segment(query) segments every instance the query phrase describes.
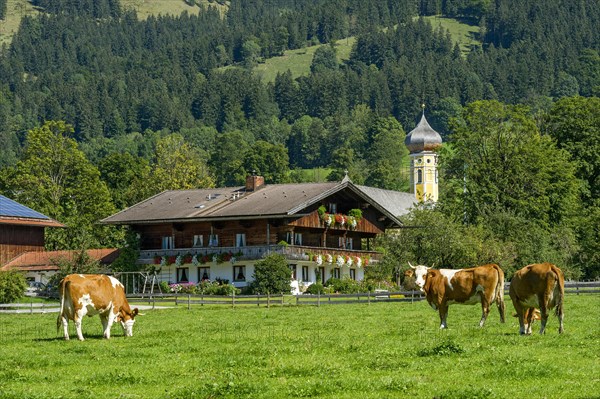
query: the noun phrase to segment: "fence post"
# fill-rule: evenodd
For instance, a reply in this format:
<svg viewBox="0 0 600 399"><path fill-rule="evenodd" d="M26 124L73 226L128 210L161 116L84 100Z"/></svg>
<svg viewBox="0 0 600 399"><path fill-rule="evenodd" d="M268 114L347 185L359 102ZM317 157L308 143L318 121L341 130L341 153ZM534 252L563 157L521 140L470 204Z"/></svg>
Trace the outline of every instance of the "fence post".
<svg viewBox="0 0 600 399"><path fill-rule="evenodd" d="M367 292L368 296L368 304L369 306L371 302L370 291Z"/></svg>
<svg viewBox="0 0 600 399"><path fill-rule="evenodd" d="M579 283L577 280L576 285L576 290L578 296L579 294Z"/></svg>
<svg viewBox="0 0 600 399"><path fill-rule="evenodd" d="M300 305L299 304L299 295L296 295L296 306Z"/></svg>
<svg viewBox="0 0 600 399"><path fill-rule="evenodd" d="M271 292L267 291L267 308L270 308L270 293Z"/></svg>
<svg viewBox="0 0 600 399"><path fill-rule="evenodd" d="M281 304L283 307L284 303L284 295L285 294L281 293Z"/></svg>
<svg viewBox="0 0 600 399"><path fill-rule="evenodd" d="M201 296L201 306L205 305L204 304L204 293L202 289Z"/></svg>
<svg viewBox="0 0 600 399"><path fill-rule="evenodd" d="M156 309L155 308L155 296L153 295L151 295L152 305L152 310Z"/></svg>
<svg viewBox="0 0 600 399"><path fill-rule="evenodd" d="M256 296L257 298L257 307L260 307L260 296L257 292Z"/></svg>
<svg viewBox="0 0 600 399"><path fill-rule="evenodd" d="M232 292L232 308L235 308L235 288Z"/></svg>
<svg viewBox="0 0 600 399"><path fill-rule="evenodd" d="M317 306L320 307L320 289L318 292L318 297Z"/></svg>
<svg viewBox="0 0 600 399"><path fill-rule="evenodd" d="M30 308L30 313L33 314L33 299L31 299Z"/></svg>
<svg viewBox="0 0 600 399"><path fill-rule="evenodd" d="M188 294L188 310L190 310L191 300L191 296L192 295Z"/></svg>

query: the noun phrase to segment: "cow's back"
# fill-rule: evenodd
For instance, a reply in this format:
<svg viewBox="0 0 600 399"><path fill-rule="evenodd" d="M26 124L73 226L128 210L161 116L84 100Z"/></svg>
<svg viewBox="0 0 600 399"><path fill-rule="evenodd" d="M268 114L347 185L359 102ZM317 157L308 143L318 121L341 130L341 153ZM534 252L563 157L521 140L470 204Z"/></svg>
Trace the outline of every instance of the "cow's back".
<svg viewBox="0 0 600 399"><path fill-rule="evenodd" d="M70 303L75 310L79 309L83 306L82 303L90 302L96 310L106 309L111 305L115 298L115 291L123 287L119 284L114 284L110 277L103 275L99 275L89 274L85 275L79 274L71 274L63 279L60 291L65 297L65 305Z"/></svg>
<svg viewBox="0 0 600 399"><path fill-rule="evenodd" d="M532 295L541 295L557 288L564 287L564 278L561 270L553 264L547 263L533 264L524 267L516 272L513 276L510 287L510 296L523 301Z"/></svg>

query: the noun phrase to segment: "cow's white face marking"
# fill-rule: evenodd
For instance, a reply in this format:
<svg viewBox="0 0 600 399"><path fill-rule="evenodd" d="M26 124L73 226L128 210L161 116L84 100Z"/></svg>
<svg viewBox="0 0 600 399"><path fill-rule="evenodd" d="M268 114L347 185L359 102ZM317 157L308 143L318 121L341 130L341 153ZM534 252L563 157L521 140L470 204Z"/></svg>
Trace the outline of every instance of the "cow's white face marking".
<svg viewBox="0 0 600 399"><path fill-rule="evenodd" d="M113 288L116 288L118 286L122 286L121 282L117 279L112 276L108 276L112 284Z"/></svg>
<svg viewBox="0 0 600 399"><path fill-rule="evenodd" d="M125 336L131 337L133 335L132 332L133 326L135 322L135 320L134 319L130 319L125 322L121 322L121 324L123 328Z"/></svg>
<svg viewBox="0 0 600 399"><path fill-rule="evenodd" d="M461 271L461 269L456 270L450 269L440 269L440 273L445 277L447 278L447 283L451 290L453 287L451 281L454 276L457 272Z"/></svg>
<svg viewBox="0 0 600 399"><path fill-rule="evenodd" d="M420 289L422 291L425 284L425 279L429 268L423 265L419 265L415 267L413 267L415 275L415 283Z"/></svg>

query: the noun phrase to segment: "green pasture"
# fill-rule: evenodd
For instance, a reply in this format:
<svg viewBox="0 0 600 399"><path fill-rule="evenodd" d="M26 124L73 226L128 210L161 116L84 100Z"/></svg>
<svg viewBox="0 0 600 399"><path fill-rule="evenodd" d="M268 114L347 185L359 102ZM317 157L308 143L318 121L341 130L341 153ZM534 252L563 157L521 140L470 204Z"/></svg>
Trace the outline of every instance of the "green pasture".
<svg viewBox="0 0 600 399"><path fill-rule="evenodd" d="M507 301L508 322L500 325L497 309L493 309L485 328L477 328L481 310L476 306L450 306L449 330L439 331L437 314L424 302L313 306L256 307L198 306L146 311L137 321L132 338L124 338L120 326L114 326L112 340L103 340L98 317L84 319L85 342L61 340L56 333L56 314L28 315L0 315L0 398L411 398L597 398L600 394L600 296L568 295L565 302L565 334L558 335L556 318L551 316L546 335L518 336L518 321L510 315L513 306Z"/></svg>
<svg viewBox="0 0 600 399"><path fill-rule="evenodd" d="M439 27L449 32L454 42L458 43L463 54L468 54L473 46L481 46L480 40L478 40L479 32L479 26L462 22L456 19L437 16L428 16L423 18L428 21L435 30Z"/></svg>
<svg viewBox="0 0 600 399"><path fill-rule="evenodd" d="M284 73L289 69L294 79L300 76L309 74L311 65L316 49L324 45L316 45L298 49L285 51L283 56L274 57L267 59L262 63L258 64L253 70L257 75L261 77L264 82L273 82L278 73ZM349 59L352 47L355 41L354 36L336 41L335 45L339 62Z"/></svg>

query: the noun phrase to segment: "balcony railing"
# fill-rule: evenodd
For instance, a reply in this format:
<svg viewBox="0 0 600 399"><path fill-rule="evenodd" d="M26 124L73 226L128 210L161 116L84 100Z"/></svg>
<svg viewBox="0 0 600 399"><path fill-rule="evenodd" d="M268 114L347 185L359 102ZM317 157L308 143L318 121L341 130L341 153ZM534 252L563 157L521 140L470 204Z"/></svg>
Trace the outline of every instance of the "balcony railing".
<svg viewBox="0 0 600 399"><path fill-rule="evenodd" d="M184 257L197 255L199 257L207 256L212 259L213 256L217 256L225 254L233 254L236 260L255 260L260 259L271 253L275 253L282 254L289 260L309 261L311 255L332 256L334 262L337 255L346 256L355 256L364 259L368 258L370 262L376 262L380 260L381 253L370 251L330 248L274 244L275 245L233 247L200 247L172 249L144 250L140 251L140 256L137 263L144 264L148 264L155 263L156 257L175 257L180 256Z"/></svg>

